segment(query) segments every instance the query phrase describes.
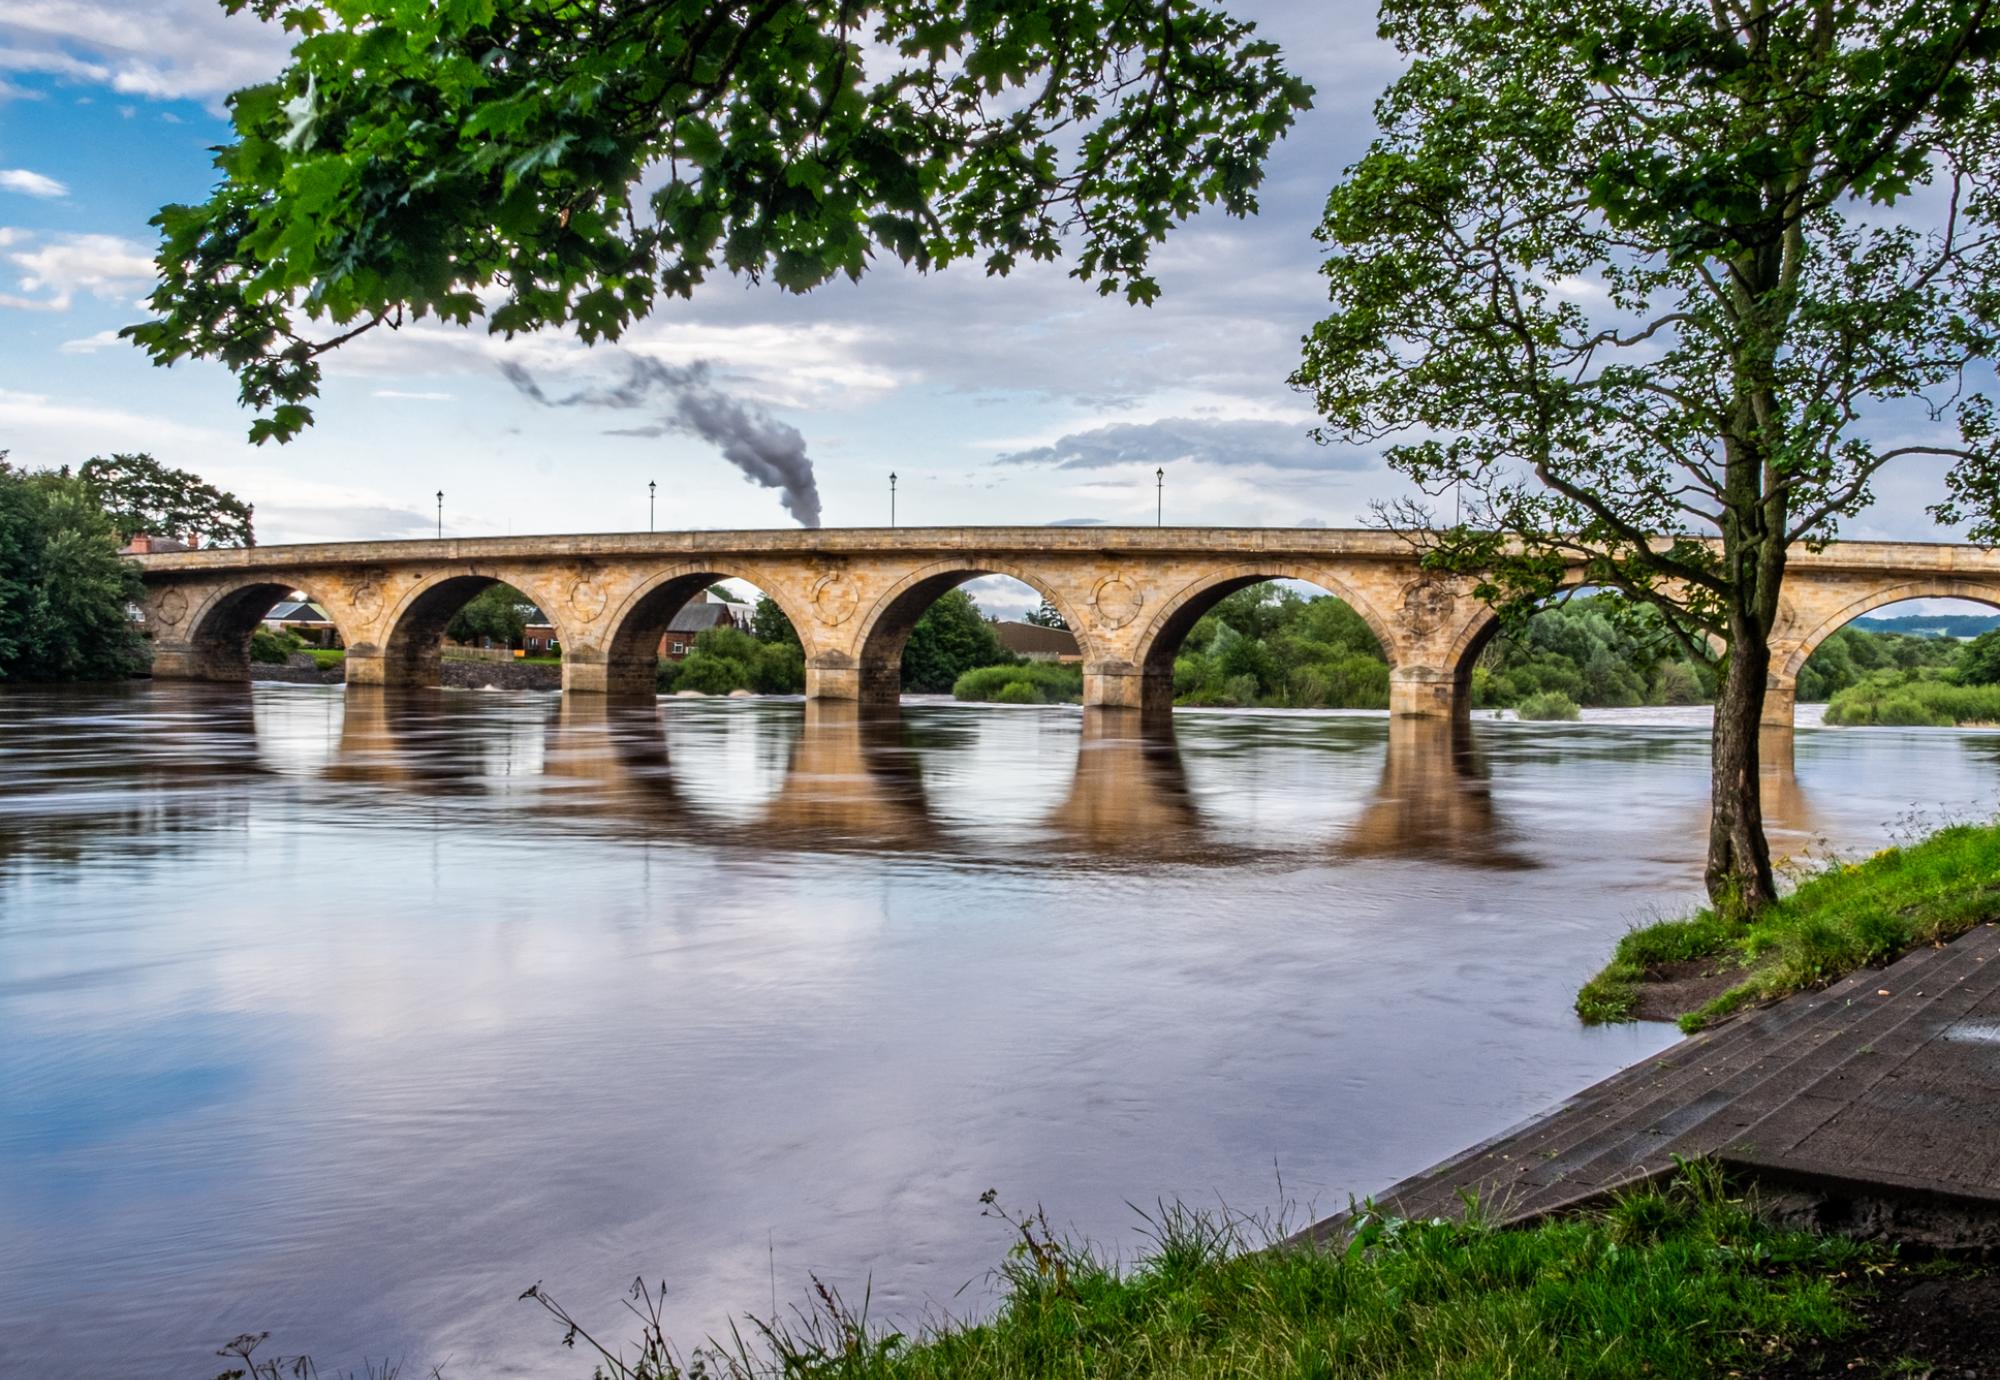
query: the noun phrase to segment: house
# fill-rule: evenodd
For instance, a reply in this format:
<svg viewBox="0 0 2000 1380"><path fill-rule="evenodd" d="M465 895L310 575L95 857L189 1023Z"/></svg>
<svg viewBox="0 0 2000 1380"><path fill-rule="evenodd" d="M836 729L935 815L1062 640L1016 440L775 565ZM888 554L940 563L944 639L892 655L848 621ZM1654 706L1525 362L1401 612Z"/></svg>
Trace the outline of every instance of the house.
<svg viewBox="0 0 2000 1380"><path fill-rule="evenodd" d="M1050 628L1025 622L996 620L993 626L1003 649L1026 660L1071 663L1081 661L1080 649L1074 635L1066 629Z"/></svg>
<svg viewBox="0 0 2000 1380"><path fill-rule="evenodd" d="M198 537L192 543L169 537L138 533L122 549L122 554L137 555L186 551L198 547Z"/></svg>
<svg viewBox="0 0 2000 1380"><path fill-rule="evenodd" d="M718 627L747 628L748 615L741 605L712 598L707 591L703 591L676 613L660 644L659 655L662 660L681 661L694 649L695 639L701 632Z"/></svg>
<svg viewBox="0 0 2000 1380"><path fill-rule="evenodd" d="M713 598L704 590L676 613L661 641L659 655L661 659L679 661L693 650L696 636L701 632L716 627L748 628L749 616L743 605ZM558 633L538 608L523 607L525 625L523 644L529 656L559 651Z"/></svg>
<svg viewBox="0 0 2000 1380"><path fill-rule="evenodd" d="M324 648L340 647L341 643L337 630L323 609L305 597L302 592L295 591L266 613L261 621L262 625L273 632L291 632L311 645Z"/></svg>

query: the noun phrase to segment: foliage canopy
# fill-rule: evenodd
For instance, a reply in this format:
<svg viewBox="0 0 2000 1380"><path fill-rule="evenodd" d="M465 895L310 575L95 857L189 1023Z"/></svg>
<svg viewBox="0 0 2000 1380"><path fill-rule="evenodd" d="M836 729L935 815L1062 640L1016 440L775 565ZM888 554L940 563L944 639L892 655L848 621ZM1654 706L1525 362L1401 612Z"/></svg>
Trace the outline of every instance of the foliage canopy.
<svg viewBox="0 0 2000 1380"><path fill-rule="evenodd" d="M1194 0L1135 5L1118 0L752 0L227 0L299 35L289 66L276 80L230 97L237 140L217 154L222 180L205 204L164 208L155 318L128 331L159 362L216 358L237 374L243 403L262 411L251 437L286 439L310 422L324 354L367 330L430 317L508 333L563 326L587 341L616 338L664 297L685 297L718 269L802 292L840 276L857 279L880 252L923 270L979 255L992 274L1078 244L1075 275L1138 303L1157 295L1147 259L1172 224L1210 203L1239 215L1253 211L1264 158L1311 96L1252 27Z"/></svg>
<svg viewBox="0 0 2000 1380"><path fill-rule="evenodd" d="M211 546L254 546L253 506L188 471L170 467L144 452L91 457L78 472L108 515L123 542L143 533L185 540L192 538Z"/></svg>
<svg viewBox="0 0 2000 1380"><path fill-rule="evenodd" d="M128 610L142 593L137 568L119 555L120 537L89 486L81 478L58 472L23 473L10 467L0 451L0 681L61 681L124 678L143 667L143 651Z"/></svg>

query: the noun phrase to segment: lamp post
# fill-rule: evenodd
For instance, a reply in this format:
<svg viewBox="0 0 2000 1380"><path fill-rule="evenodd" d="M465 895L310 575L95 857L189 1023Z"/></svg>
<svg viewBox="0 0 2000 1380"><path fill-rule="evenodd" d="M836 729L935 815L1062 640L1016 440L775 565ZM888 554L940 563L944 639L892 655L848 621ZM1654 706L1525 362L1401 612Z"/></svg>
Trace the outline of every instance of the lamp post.
<svg viewBox="0 0 2000 1380"><path fill-rule="evenodd" d="M437 512L437 536L441 541L442 533L442 506L444 495L441 489L436 492Z"/></svg>
<svg viewBox="0 0 2000 1380"><path fill-rule="evenodd" d="M650 480L648 484L649 502L649 532L655 531L655 516L656 482Z"/></svg>
<svg viewBox="0 0 2000 1380"><path fill-rule="evenodd" d="M897 474L892 471L889 476L890 496L890 525L893 529L896 525L896 496Z"/></svg>
<svg viewBox="0 0 2000 1380"><path fill-rule="evenodd" d="M1164 468L1156 468L1156 527L1163 526L1163 494Z"/></svg>

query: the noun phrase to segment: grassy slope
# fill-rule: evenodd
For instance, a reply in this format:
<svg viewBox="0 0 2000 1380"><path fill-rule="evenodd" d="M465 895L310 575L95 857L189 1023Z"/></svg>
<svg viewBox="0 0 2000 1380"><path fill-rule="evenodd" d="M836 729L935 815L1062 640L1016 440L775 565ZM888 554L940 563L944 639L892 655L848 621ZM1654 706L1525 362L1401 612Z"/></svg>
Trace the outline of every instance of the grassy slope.
<svg viewBox="0 0 2000 1380"><path fill-rule="evenodd" d="M1499 1377L1704 1377L1760 1367L1818 1339L1838 1337L1856 1325L1847 1303L1856 1282L1889 1259L1880 1248L1771 1227L1725 1196L1712 1168L1696 1164L1668 1189L1630 1196L1605 1213L1503 1232L1461 1223L1364 1220L1345 1251L1288 1246L1245 1252L1233 1232L1196 1213L1164 1213L1149 1258L1123 1273L1054 1243L1030 1221L1003 1275L1005 1301L988 1323L939 1326L915 1338L881 1334L822 1289L820 1308L784 1329L755 1328L757 1341L681 1361L651 1328L648 1362L632 1355L602 1373L628 1380L688 1375L877 1377L881 1380L1152 1378L1484 1376Z"/></svg>
<svg viewBox="0 0 2000 1380"><path fill-rule="evenodd" d="M1630 931L1620 942L1610 963L1579 991L1575 1009L1587 1023L1630 1020L1638 985L1655 965L1707 957L1742 970L1742 981L1679 1020L1690 1033L1746 1005L1827 984L1864 965L1882 965L1917 945L1950 939L1983 921L2000 917L2000 825L1953 825L1908 848L1889 848L1864 862L1831 867L1807 879L1796 890L1748 925L1732 925L1707 909L1686 920L1665 921Z"/></svg>

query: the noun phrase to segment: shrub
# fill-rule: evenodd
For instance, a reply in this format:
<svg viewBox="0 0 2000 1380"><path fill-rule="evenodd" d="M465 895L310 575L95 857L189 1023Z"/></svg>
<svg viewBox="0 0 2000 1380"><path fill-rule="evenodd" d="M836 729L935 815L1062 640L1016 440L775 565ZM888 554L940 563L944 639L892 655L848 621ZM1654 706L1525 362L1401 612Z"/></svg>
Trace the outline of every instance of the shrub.
<svg viewBox="0 0 2000 1380"><path fill-rule="evenodd" d="M1579 705L1567 695L1558 690L1548 690L1534 693L1521 700L1516 709L1518 717L1523 720L1544 721L1574 721L1580 717Z"/></svg>
<svg viewBox="0 0 2000 1380"><path fill-rule="evenodd" d="M677 690L682 663L663 658L657 664L655 687L657 694L670 694Z"/></svg>
<svg viewBox="0 0 2000 1380"><path fill-rule="evenodd" d="M304 641L295 634L288 631L276 631L260 626L252 632L249 648L249 659L255 663L281 665L287 664L292 654L306 650Z"/></svg>
<svg viewBox="0 0 2000 1380"><path fill-rule="evenodd" d="M698 649L681 662L676 691L693 691L713 695L723 695L740 688L748 688L749 672L743 663L730 657L714 656Z"/></svg>
<svg viewBox="0 0 2000 1380"><path fill-rule="evenodd" d="M1080 702L1082 693L1082 672L1080 666L1043 662L1026 662L1013 665L983 667L967 671L958 677L952 688L953 697L962 701L984 701L1008 703ZM1035 697L1017 698L1024 690Z"/></svg>

